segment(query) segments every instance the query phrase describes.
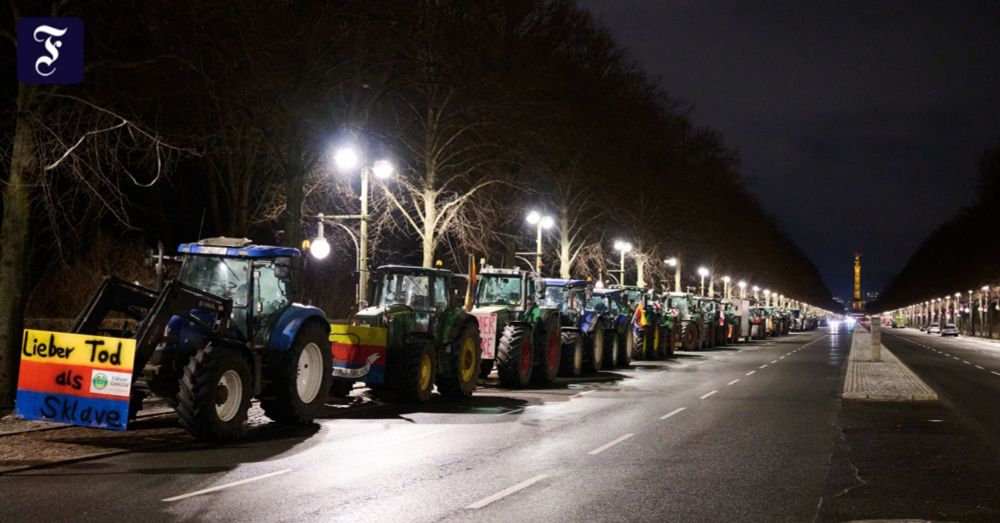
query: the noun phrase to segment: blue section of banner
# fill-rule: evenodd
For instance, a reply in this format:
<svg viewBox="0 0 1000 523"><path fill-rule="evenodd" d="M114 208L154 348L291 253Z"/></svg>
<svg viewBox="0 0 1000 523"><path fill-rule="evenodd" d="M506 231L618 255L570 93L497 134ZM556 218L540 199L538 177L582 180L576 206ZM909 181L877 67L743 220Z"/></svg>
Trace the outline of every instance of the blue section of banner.
<svg viewBox="0 0 1000 523"><path fill-rule="evenodd" d="M127 397L120 400L97 398L86 398L75 396L18 390L16 401L16 412L21 418L71 424L80 426L125 431L127 423L129 401Z"/></svg>

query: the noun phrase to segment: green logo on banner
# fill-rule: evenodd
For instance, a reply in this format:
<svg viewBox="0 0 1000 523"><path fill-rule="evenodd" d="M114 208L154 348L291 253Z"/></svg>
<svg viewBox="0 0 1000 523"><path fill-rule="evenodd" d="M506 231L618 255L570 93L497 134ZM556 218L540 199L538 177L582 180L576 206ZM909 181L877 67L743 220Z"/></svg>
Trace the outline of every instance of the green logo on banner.
<svg viewBox="0 0 1000 523"><path fill-rule="evenodd" d="M102 373L99 373L93 376L92 383L93 387L98 390L102 390L108 385L109 381L106 375Z"/></svg>

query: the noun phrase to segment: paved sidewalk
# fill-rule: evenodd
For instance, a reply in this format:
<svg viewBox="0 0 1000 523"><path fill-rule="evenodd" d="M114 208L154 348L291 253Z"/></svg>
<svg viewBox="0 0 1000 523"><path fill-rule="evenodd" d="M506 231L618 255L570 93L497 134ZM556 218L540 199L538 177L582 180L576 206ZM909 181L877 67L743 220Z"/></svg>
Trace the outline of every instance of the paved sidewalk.
<svg viewBox="0 0 1000 523"><path fill-rule="evenodd" d="M881 362L872 362L871 351L871 334L859 325L855 330L852 337L852 343L842 397L848 399L875 401L935 401L939 398L934 391L901 362L883 345L881 349Z"/></svg>

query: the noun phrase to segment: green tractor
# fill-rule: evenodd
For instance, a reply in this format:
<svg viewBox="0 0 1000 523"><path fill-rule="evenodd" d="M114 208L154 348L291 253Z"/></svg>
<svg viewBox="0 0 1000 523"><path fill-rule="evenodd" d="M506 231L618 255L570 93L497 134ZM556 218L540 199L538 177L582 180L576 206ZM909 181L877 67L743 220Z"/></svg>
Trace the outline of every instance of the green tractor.
<svg viewBox="0 0 1000 523"><path fill-rule="evenodd" d="M480 377L486 378L495 366L501 383L504 387L525 387L532 381L543 383L553 383L558 375L561 357L561 338L560 315L557 308L541 305L538 298L544 291L544 283L533 273L516 269L505 269L485 267L478 277L474 308L471 313L478 321L480 335L482 339Z"/></svg>
<svg viewBox="0 0 1000 523"><path fill-rule="evenodd" d="M671 310L675 310L673 324L680 324L679 339L676 345L686 351L696 350L709 346L712 332L712 325L708 318L707 312L704 308L704 298L687 293L674 293L669 293Z"/></svg>
<svg viewBox="0 0 1000 523"><path fill-rule="evenodd" d="M477 387L477 378L481 364L479 324L476 319L462 308L467 279L446 270L407 266L391 265L381 267L374 272L375 290L371 305L355 314L349 324L332 324L330 338L333 344L335 395L345 395L356 381L363 381L379 396L405 401L424 402L429 401L434 385L443 397L469 397Z"/></svg>
<svg viewBox="0 0 1000 523"><path fill-rule="evenodd" d="M727 338L730 343L736 343L742 340L750 341L751 333L750 302L744 299L732 299L722 300L723 310L726 319L727 333Z"/></svg>

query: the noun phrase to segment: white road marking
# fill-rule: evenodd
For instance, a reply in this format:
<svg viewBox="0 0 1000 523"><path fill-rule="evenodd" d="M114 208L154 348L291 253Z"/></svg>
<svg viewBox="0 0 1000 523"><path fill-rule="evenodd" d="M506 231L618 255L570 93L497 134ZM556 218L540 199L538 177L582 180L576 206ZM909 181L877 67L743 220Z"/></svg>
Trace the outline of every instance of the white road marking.
<svg viewBox="0 0 1000 523"><path fill-rule="evenodd" d="M730 386L740 381L740 379L738 378L731 381L732 382L727 383L727 386Z"/></svg>
<svg viewBox="0 0 1000 523"><path fill-rule="evenodd" d="M981 370L985 370L985 368L979 365L975 365L976 368Z"/></svg>
<svg viewBox="0 0 1000 523"><path fill-rule="evenodd" d="M591 393L596 392L596 389L586 391L570 396L571 399L574 398L580 397Z"/></svg>
<svg viewBox="0 0 1000 523"><path fill-rule="evenodd" d="M775 364L779 361L777 359L770 362L771 364Z"/></svg>
<svg viewBox="0 0 1000 523"><path fill-rule="evenodd" d="M956 360L960 360L960 358L956 356L951 357Z"/></svg>
<svg viewBox="0 0 1000 523"><path fill-rule="evenodd" d="M514 414L524 412L524 407L520 407L496 414L499 416Z"/></svg>
<svg viewBox="0 0 1000 523"><path fill-rule="evenodd" d="M479 509L530 486L546 478L547 474L539 474L539 475L524 481L465 507L467 509Z"/></svg>
<svg viewBox="0 0 1000 523"><path fill-rule="evenodd" d="M763 369L769 366L766 364L759 366L759 369Z"/></svg>
<svg viewBox="0 0 1000 523"><path fill-rule="evenodd" d="M229 483L192 492L168 498L162 499L163 502L170 502L177 501L208 493L214 492L233 487L249 483L290 472L292 469L281 470Z"/></svg>
<svg viewBox="0 0 1000 523"><path fill-rule="evenodd" d="M785 355L784 355L780 357L779 360L782 359L783 359L787 356Z"/></svg>
<svg viewBox="0 0 1000 523"><path fill-rule="evenodd" d="M701 396L699 399L703 400L717 393L718 392L717 390L713 390L713 391L707 393Z"/></svg>
<svg viewBox="0 0 1000 523"><path fill-rule="evenodd" d="M632 433L628 433L616 439L587 453L590 455L595 455L600 453L607 449L624 441L630 438L635 435Z"/></svg>
<svg viewBox="0 0 1000 523"><path fill-rule="evenodd" d="M1000 373L999 373L995 371L990 371L992 374L1000 376Z"/></svg>
<svg viewBox="0 0 1000 523"><path fill-rule="evenodd" d="M753 375L756 371L757 370L752 370L748 372L747 371L746 376L748 376Z"/></svg>
<svg viewBox="0 0 1000 523"><path fill-rule="evenodd" d="M680 407L664 415L659 418L660 420L664 420L669 418L687 409L684 407Z"/></svg>
<svg viewBox="0 0 1000 523"><path fill-rule="evenodd" d="M968 361L964 360L962 360L964 364L969 365L970 365L972 364Z"/></svg>

